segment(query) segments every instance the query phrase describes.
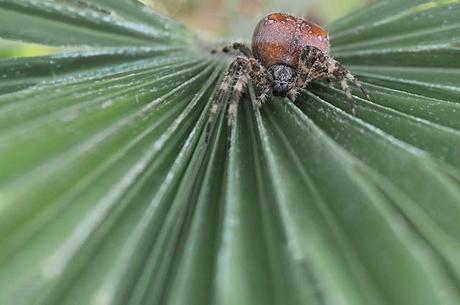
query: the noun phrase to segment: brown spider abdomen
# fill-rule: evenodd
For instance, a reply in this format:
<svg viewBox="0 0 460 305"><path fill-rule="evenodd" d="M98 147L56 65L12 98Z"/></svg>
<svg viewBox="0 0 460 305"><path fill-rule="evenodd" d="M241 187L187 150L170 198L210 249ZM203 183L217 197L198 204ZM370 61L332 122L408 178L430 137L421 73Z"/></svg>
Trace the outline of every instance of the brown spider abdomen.
<svg viewBox="0 0 460 305"><path fill-rule="evenodd" d="M253 36L252 47L254 55L264 66L269 67L275 64L284 64L297 69L300 54L303 48L307 46L315 46L326 54L329 54L330 47L328 33L318 25L310 21L284 14L278 13L274 13L262 19L257 25Z"/></svg>

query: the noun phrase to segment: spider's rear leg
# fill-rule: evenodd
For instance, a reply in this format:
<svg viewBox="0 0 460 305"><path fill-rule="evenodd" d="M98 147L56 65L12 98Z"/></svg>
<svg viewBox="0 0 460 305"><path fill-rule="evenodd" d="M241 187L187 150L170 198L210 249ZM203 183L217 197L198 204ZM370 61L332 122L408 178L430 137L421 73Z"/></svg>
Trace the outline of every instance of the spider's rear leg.
<svg viewBox="0 0 460 305"><path fill-rule="evenodd" d="M215 54L221 52L226 53L235 52L239 52L245 56L250 57L252 57L252 52L249 47L242 43L234 42L236 43L230 44L232 45L225 46L222 48L217 50L215 49L210 52L213 54Z"/></svg>
<svg viewBox="0 0 460 305"><path fill-rule="evenodd" d="M212 104L209 112L209 116L206 128L206 134L205 139L206 143L209 143L211 133L214 127L217 115L224 104L227 95L230 94L229 101L229 105L227 115L227 125L229 128L229 139L230 137L231 127L238 103L247 80L247 75L250 68L250 64L248 59L244 57L237 57L231 64L218 90L212 100Z"/></svg>

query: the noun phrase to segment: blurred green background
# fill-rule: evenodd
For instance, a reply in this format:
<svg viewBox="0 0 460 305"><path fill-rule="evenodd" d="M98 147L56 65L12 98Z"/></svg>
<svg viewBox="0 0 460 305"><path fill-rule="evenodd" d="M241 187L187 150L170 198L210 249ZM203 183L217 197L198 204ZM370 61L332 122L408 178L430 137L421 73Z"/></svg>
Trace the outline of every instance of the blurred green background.
<svg viewBox="0 0 460 305"><path fill-rule="evenodd" d="M347 14L372 1L368 0L163 0L159 1L153 0L143 0L143 2L166 14L182 21L188 25L196 29L205 35L221 37L229 37L250 38L255 24L262 16L272 12L283 12L312 19L318 23L323 24Z"/></svg>
<svg viewBox="0 0 460 305"><path fill-rule="evenodd" d="M276 11L289 13L311 19L318 23L323 24L347 14L372 1L369 0L265 0L141 0L141 1L166 15L183 22L197 31L203 38L224 40L235 39L246 40L250 39L255 23L264 15ZM0 40L0 57L18 57L43 55L58 51L53 48L30 44ZM77 1L75 0L58 0L62 1Z"/></svg>

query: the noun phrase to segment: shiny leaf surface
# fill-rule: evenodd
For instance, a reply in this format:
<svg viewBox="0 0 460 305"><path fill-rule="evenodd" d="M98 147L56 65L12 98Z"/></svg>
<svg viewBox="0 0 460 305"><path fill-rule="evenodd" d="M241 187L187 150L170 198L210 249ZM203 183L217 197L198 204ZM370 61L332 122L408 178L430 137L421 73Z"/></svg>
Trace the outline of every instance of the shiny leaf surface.
<svg viewBox="0 0 460 305"><path fill-rule="evenodd" d="M254 93L251 85L240 102L229 149L224 112L220 113L210 144L206 146L204 136L210 102L231 57L210 55L207 47L182 25L151 12L136 1L107 0L64 1L0 0L0 35L7 38L61 46L82 46L81 50L43 57L1 60L0 69L0 304L131 304L272 304L427 305L460 303L460 122L459 0L381 1L326 26L330 30L333 54L361 79L373 98L372 103L357 96L358 115L351 116L343 92L318 82L302 93L296 103L273 97L260 109L253 107Z"/></svg>

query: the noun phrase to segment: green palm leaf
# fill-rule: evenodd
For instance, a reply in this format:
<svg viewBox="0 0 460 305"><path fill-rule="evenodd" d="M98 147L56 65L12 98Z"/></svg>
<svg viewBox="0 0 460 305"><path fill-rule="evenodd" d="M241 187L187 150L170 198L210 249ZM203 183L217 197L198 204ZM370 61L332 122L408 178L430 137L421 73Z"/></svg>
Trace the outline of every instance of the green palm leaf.
<svg viewBox="0 0 460 305"><path fill-rule="evenodd" d="M303 93L295 104L279 99L270 100L259 112L246 96L240 103L230 150L226 148L225 116L222 112L210 145L204 144L208 105L231 58L210 55L205 46L186 27L150 11L136 1L108 0L62 1L0 0L0 35L10 39L81 48L76 51L43 57L1 60L0 69L0 304L274 304L427 305L460 303L460 22L460 2L456 0L421 1L381 1L329 25L334 55L356 74L369 89L373 102L357 97L358 116L350 116L342 91L317 83Z"/></svg>

